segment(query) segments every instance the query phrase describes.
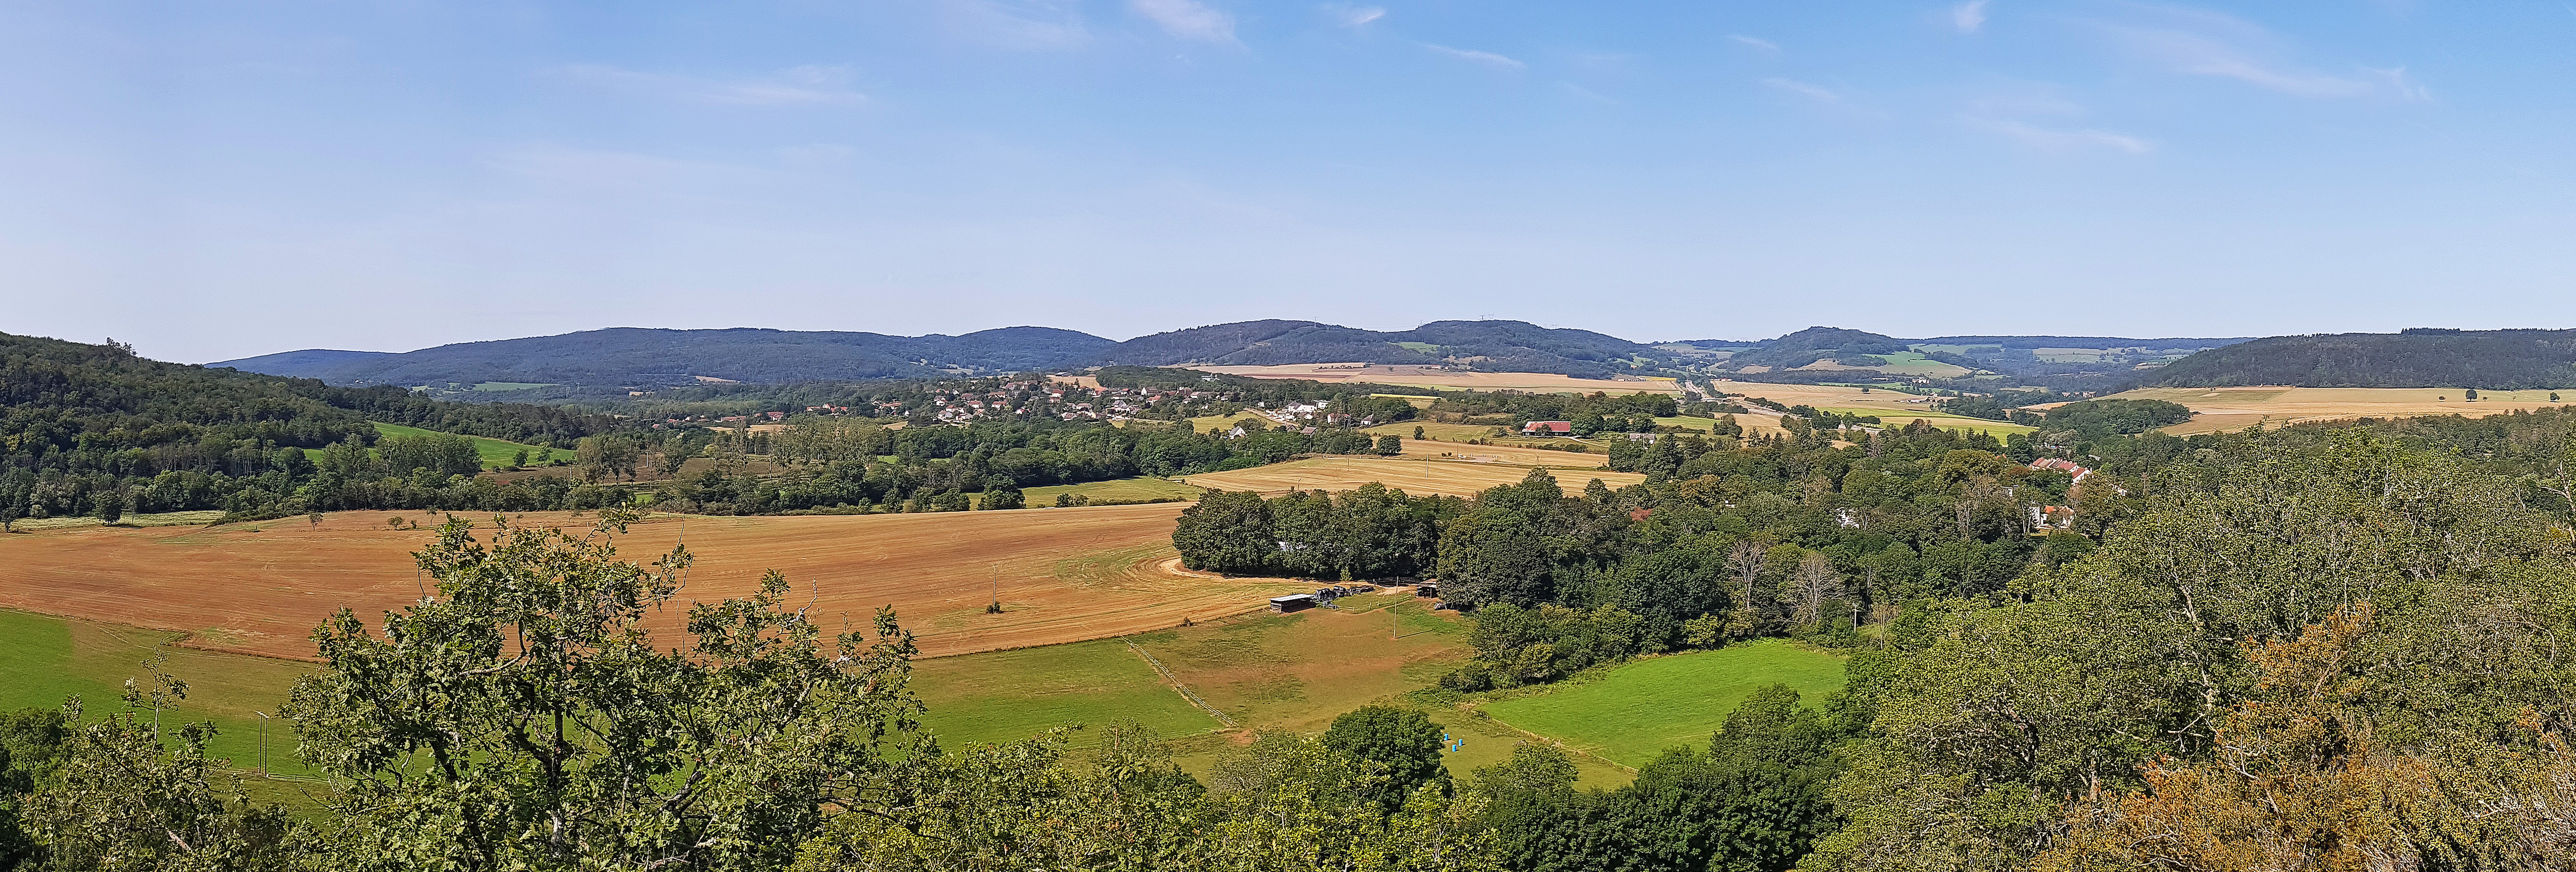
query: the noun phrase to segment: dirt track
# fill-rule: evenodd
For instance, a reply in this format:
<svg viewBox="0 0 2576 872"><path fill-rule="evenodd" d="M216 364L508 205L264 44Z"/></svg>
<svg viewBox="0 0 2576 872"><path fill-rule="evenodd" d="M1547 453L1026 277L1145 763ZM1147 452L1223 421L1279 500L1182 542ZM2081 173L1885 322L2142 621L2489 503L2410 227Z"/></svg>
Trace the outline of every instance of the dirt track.
<svg viewBox="0 0 2576 872"><path fill-rule="evenodd" d="M1302 587L1273 581L1227 579L1178 570L1168 536L1182 503L969 513L685 519L687 547L698 556L680 601L709 601L746 594L769 567L786 572L800 604L810 598L831 627L866 628L876 606L893 605L928 657L1122 635L1262 608L1266 597ZM410 604L419 594L410 552L424 546L437 519L422 512L333 513L315 527L302 518L209 528L83 529L0 537L0 606L197 634L189 645L281 657L311 658L310 629L341 605L369 617ZM618 542L621 556L643 562L667 550L682 533L681 518L664 516L635 527ZM587 526L587 520L557 512L525 515L528 525ZM655 631L676 634L686 610L678 606L654 618ZM384 522L396 514L422 522L424 530L394 530ZM984 614L998 587L1004 614Z"/></svg>

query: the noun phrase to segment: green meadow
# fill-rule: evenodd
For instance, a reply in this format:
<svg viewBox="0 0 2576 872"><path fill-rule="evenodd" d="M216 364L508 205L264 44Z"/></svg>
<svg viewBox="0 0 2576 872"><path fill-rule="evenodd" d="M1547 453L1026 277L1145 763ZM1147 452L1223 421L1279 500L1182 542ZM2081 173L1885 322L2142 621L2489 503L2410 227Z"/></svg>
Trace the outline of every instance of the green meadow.
<svg viewBox="0 0 2576 872"><path fill-rule="evenodd" d="M1762 640L1718 649L1642 659L1585 677L1482 705L1495 721L1560 740L1570 748L1588 752L1628 767L1642 766L1663 751L1676 746L1704 747L1727 713L1757 690L1777 682L1789 685L1811 706L1845 683L1843 657L1784 640Z"/></svg>
<svg viewBox="0 0 2576 872"><path fill-rule="evenodd" d="M547 450L543 447L473 436L467 436L474 444L479 458L487 468L507 468L512 462L517 452L525 450L532 462ZM436 431L372 421L381 436L409 436L442 435ZM555 449L554 457L568 461L572 459L574 453L568 449Z"/></svg>
<svg viewBox="0 0 2576 872"><path fill-rule="evenodd" d="M210 747L211 756L230 759L237 769L256 769L260 761L261 712L274 716L296 680L314 668L312 664L190 649L175 644L184 634L111 625L0 609L0 710L59 707L71 696L81 697L86 714L93 717L124 710L121 693L128 678L148 683L142 662L157 649L170 655L165 669L188 685L186 700L161 716L165 725L211 720L219 730ZM287 775L309 774L294 754L295 739L282 720L269 724L266 759L274 772Z"/></svg>

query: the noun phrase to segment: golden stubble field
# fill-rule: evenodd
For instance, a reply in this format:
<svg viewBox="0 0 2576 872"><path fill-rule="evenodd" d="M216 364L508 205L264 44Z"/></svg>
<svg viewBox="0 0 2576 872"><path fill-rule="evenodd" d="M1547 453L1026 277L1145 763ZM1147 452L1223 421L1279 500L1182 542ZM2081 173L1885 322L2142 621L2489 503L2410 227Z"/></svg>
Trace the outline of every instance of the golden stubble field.
<svg viewBox="0 0 2576 872"><path fill-rule="evenodd" d="M1433 365L1380 365L1347 363L1258 366L1196 366L1187 368L1208 372L1257 378L1302 379L1326 382L1359 382L1459 390L1499 391L1504 390L1549 393L1588 393L1599 391L1620 394L1644 392L1678 394L1681 387L1671 378L1592 379L1553 374L1470 372L1449 371Z"/></svg>
<svg viewBox="0 0 2576 872"><path fill-rule="evenodd" d="M1444 495L1470 497L1486 489L1523 480L1531 470L1527 467L1496 463L1361 456L1321 456L1255 468L1190 476L1185 479L1191 485L1221 490L1278 493L1293 490L1344 491L1375 481L1414 495ZM1643 483L1643 475L1596 469L1562 469L1550 471L1567 493L1579 495L1590 479L1598 478L1614 488ZM1472 450L1481 446L1458 446Z"/></svg>
<svg viewBox="0 0 2576 872"><path fill-rule="evenodd" d="M686 543L697 559L677 605L649 620L659 635L679 632L687 603L747 595L770 567L788 575L797 604L810 603L829 628L865 629L878 606L892 605L930 657L1125 635L1264 608L1266 597L1304 588L1272 580L1231 579L1180 569L1169 536L1184 503L992 512L685 519ZM336 512L315 526L303 518L205 528L90 528L0 537L0 606L149 628L191 632L190 646L278 657L311 658L311 629L342 605L370 618L413 602L421 592L410 553L424 546L437 519L421 512ZM683 534L683 518L657 515L618 540L620 555L643 563L668 550ZM587 528L589 521L564 512L523 515L526 525ZM392 529L384 522L395 514L419 521L425 529ZM1004 614L983 613L998 592Z"/></svg>
<svg viewBox="0 0 2576 872"><path fill-rule="evenodd" d="M2105 398L2164 400L2184 405L2196 413L2192 421L2163 428L2163 432L2178 435L2237 431L2258 424L2273 428L2295 424L2346 421L2362 417L2380 418L2449 415L2476 417L2559 406L2547 400L2551 391L2481 391L2479 401L2468 402L2461 388L2309 388L2269 386L2214 388L2151 388L2128 391Z"/></svg>

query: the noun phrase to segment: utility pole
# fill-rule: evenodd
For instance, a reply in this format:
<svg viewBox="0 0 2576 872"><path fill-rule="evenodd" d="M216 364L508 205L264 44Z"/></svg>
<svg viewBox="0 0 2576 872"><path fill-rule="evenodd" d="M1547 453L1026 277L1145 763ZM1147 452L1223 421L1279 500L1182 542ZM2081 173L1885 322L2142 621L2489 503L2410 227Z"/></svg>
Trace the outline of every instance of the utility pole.
<svg viewBox="0 0 2576 872"><path fill-rule="evenodd" d="M271 775L266 759L266 738L268 730L268 724L271 719L267 713L254 710L263 719L261 725L259 750L260 754L260 771L264 779Z"/></svg>

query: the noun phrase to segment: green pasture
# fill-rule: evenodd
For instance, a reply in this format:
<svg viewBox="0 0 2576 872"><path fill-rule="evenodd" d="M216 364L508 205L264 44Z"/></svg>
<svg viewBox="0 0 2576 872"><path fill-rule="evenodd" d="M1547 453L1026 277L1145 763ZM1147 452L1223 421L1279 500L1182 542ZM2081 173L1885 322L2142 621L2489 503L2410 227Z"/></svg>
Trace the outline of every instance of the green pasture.
<svg viewBox="0 0 2576 872"><path fill-rule="evenodd" d="M260 760L261 711L274 716L296 680L314 668L311 664L182 648L175 644L184 634L65 619L20 611L0 610L0 710L60 707L67 697L79 696L89 717L125 710L120 694L127 678L148 682L141 664L156 648L169 652L168 671L189 685L186 700L161 716L166 728L194 721L212 721L219 731L210 745L210 756L230 759L235 769L256 769ZM311 774L294 756L295 738L282 720L268 724L267 760L274 772L290 775Z"/></svg>
<svg viewBox="0 0 2576 872"><path fill-rule="evenodd" d="M1539 689L1532 693L1485 704L1483 710L1504 724L1560 740L1571 748L1586 751L1630 767L1642 766L1666 749L1678 746L1704 747L1730 710L1757 690L1775 683L1788 684L1811 706L1845 683L1843 657L1784 640L1763 640L1713 650L1649 658L1616 667L1596 677Z"/></svg>
<svg viewBox="0 0 2576 872"><path fill-rule="evenodd" d="M1930 359L1918 350L1887 354L1873 355L1886 361L1885 365L1866 367L1882 372L1907 375L1923 375L1941 377L1954 377L1969 374L1971 370L1956 365Z"/></svg>
<svg viewBox="0 0 2576 872"><path fill-rule="evenodd" d="M525 450L532 461L548 449L541 447L481 437L467 436L474 444L479 458L487 468L506 468L511 464L516 453ZM381 436L410 436L443 435L431 430L372 421ZM573 456L573 451L566 449L555 449L554 457L569 461Z"/></svg>
<svg viewBox="0 0 2576 872"><path fill-rule="evenodd" d="M1031 508L1053 506L1058 495L1069 493L1082 495L1093 501L1130 501L1139 502L1164 498L1195 500L1203 492L1201 488L1156 477L1137 477L1127 479L1025 488L1023 492L1027 505Z"/></svg>

